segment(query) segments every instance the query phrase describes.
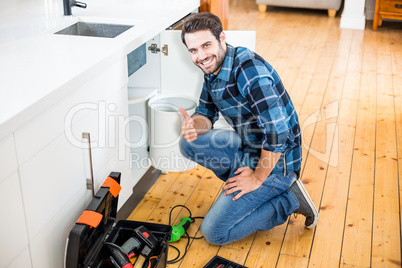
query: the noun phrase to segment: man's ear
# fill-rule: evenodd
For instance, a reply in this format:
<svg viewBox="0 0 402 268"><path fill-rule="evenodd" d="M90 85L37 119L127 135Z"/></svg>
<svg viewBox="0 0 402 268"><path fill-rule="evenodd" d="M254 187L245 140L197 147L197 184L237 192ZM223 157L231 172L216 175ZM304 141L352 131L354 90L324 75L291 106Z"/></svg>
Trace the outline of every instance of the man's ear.
<svg viewBox="0 0 402 268"><path fill-rule="evenodd" d="M220 35L220 39L221 43L226 43L226 37L224 32L222 31Z"/></svg>

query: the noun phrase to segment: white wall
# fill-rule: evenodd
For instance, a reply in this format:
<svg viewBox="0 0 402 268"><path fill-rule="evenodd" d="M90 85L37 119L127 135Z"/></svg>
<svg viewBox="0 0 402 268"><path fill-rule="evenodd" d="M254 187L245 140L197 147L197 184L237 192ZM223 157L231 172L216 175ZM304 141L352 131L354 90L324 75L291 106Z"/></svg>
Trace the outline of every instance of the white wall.
<svg viewBox="0 0 402 268"><path fill-rule="evenodd" d="M374 19L374 15L376 0L366 0L365 5L366 9L365 12L366 16L366 20L372 20Z"/></svg>
<svg viewBox="0 0 402 268"><path fill-rule="evenodd" d="M342 11L340 26L341 28L356 29L364 30L366 21L365 14L365 0L345 0L343 12Z"/></svg>

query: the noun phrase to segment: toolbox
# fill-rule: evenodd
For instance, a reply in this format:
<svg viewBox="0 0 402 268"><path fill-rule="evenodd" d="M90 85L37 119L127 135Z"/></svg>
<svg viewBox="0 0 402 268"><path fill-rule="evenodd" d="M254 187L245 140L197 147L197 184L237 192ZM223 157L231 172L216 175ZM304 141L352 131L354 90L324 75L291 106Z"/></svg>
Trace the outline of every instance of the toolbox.
<svg viewBox="0 0 402 268"><path fill-rule="evenodd" d="M229 260L223 258L217 255L213 257L203 268L248 268L245 266L243 266L239 264L237 264Z"/></svg>
<svg viewBox="0 0 402 268"><path fill-rule="evenodd" d="M117 213L118 195L121 189L120 182L121 173L117 172L111 172L109 176L105 181L88 206L77 221L70 232L67 242L65 261L65 268L75 268L126 267L143 268L141 267L159 268L166 267L169 242L171 235L171 226L167 225L125 220L121 220L115 223ZM131 263L126 263L127 259Z"/></svg>

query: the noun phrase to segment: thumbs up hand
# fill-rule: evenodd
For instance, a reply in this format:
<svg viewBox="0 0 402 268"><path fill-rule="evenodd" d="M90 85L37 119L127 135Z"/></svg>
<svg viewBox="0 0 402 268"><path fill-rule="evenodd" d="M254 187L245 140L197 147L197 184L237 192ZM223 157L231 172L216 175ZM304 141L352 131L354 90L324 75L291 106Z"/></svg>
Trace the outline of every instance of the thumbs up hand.
<svg viewBox="0 0 402 268"><path fill-rule="evenodd" d="M181 130L183 137L187 142L191 142L197 139L197 133L195 127L194 121L183 108L179 108L180 112L184 119L182 123Z"/></svg>

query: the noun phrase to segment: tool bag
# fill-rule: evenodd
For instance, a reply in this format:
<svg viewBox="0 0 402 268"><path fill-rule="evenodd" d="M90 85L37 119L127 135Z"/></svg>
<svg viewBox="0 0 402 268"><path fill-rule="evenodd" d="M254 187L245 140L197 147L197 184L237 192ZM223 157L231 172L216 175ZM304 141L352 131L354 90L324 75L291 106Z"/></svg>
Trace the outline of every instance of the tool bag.
<svg viewBox="0 0 402 268"><path fill-rule="evenodd" d="M169 242L171 235L171 226L151 223L125 220L121 220L115 223L117 213L118 197L121 188L120 183L121 172L111 172L84 212L82 214L70 232L67 242L65 261L65 268L95 268L106 267L115 268L116 264L111 256L108 245L115 245L118 250L131 238L137 239L141 242L142 248L134 254L141 254L145 256L145 267L158 268L166 267ZM149 240L149 236L153 237L157 240ZM133 267L132 264L129 265L123 267ZM133 256L127 256L128 259Z"/></svg>

